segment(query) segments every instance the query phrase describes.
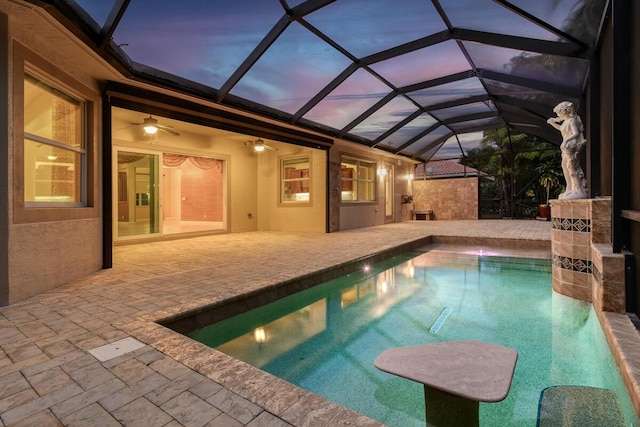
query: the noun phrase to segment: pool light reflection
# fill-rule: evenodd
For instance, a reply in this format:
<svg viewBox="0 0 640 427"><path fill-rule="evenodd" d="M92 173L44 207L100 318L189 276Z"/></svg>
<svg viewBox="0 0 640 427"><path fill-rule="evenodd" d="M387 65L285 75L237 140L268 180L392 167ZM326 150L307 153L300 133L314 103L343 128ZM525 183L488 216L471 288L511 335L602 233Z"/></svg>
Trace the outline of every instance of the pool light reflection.
<svg viewBox="0 0 640 427"><path fill-rule="evenodd" d="M405 272L405 276L409 278L414 278L415 276L415 268L411 259L409 262L408 260L407 266Z"/></svg>
<svg viewBox="0 0 640 427"><path fill-rule="evenodd" d="M254 337L255 341L259 344L262 344L266 342L266 332L264 328L263 327L259 327L254 330Z"/></svg>
<svg viewBox="0 0 640 427"><path fill-rule="evenodd" d="M377 293L381 294L386 294L388 291L388 283L385 281L384 281L379 285L380 292Z"/></svg>

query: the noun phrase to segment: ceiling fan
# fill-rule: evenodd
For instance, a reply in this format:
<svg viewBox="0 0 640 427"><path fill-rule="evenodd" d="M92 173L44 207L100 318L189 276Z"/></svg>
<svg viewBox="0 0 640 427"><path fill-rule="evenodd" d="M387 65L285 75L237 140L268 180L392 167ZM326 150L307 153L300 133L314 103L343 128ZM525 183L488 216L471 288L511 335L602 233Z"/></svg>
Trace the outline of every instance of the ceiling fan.
<svg viewBox="0 0 640 427"><path fill-rule="evenodd" d="M277 151L277 149L270 146L265 143L262 139L258 138L258 139L251 141L246 141L245 144L246 147L253 147L254 151L258 152L262 152L266 149L274 151Z"/></svg>
<svg viewBox="0 0 640 427"><path fill-rule="evenodd" d="M144 118L142 123L134 123L132 122L129 124L137 126L142 126L146 134L150 135L154 135L159 131L166 132L173 135L178 136L181 134L171 126L160 124L158 120L149 115L150 117Z"/></svg>

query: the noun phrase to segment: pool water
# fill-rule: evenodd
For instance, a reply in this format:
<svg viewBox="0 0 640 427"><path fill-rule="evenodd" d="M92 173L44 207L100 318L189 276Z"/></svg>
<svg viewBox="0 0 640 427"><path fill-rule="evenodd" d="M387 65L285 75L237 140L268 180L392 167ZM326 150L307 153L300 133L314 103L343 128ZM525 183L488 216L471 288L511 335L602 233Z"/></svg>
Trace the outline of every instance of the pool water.
<svg viewBox="0 0 640 427"><path fill-rule="evenodd" d="M391 426L425 426L423 385L376 370L373 360L385 350L395 347L467 339L480 340L513 348L519 353L510 393L503 402L480 404L480 424L487 426L536 426L541 392L548 387L560 385L579 385L615 390L627 426L638 425L633 409L591 304L552 293L550 260L486 256L431 250L406 254L373 266L363 265L362 270L188 334L199 341L330 400Z"/></svg>

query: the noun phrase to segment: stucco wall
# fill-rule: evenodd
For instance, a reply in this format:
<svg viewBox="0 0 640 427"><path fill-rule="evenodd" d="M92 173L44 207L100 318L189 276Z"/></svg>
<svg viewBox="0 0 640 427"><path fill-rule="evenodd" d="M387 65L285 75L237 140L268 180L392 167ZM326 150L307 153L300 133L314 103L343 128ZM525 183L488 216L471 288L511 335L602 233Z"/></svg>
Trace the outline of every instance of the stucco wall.
<svg viewBox="0 0 640 427"><path fill-rule="evenodd" d="M405 159L398 158L381 151L364 150L356 145L337 140L330 152L330 181L329 185L331 202L330 213L330 231L346 230L409 220L411 216L400 202L402 194L411 194L411 182L406 176L414 173L415 164ZM341 158L344 155L376 163L378 168L386 168L391 177L392 183L392 215L386 215L385 207L384 180L383 176L377 176L376 187L376 200L371 202L341 202L340 197L341 181Z"/></svg>
<svg viewBox="0 0 640 427"><path fill-rule="evenodd" d="M279 147L277 152L270 151L261 153L258 162L258 229L276 231L299 231L318 232L322 233L326 231L326 184L327 156L325 150L320 150L275 143L274 146ZM279 173L280 161L284 158L298 157L307 155L310 159L310 182L311 188L310 195L311 199L310 203L292 204L285 204L279 203L280 193L280 178Z"/></svg>
<svg viewBox="0 0 640 427"><path fill-rule="evenodd" d="M8 258L8 276L0 284L2 292L9 296L2 303L14 303L41 293L100 269L102 265L102 249L101 186L98 178L100 170L94 160L101 149L100 126L94 126L88 139L91 166L89 184L89 206L78 210L86 213L77 215L74 220L70 214L63 220L53 208L48 212L39 212L35 216L22 214L22 218L16 218L14 202L15 145L24 143L17 137L23 134L15 125L18 112L10 100L9 107L8 133L2 135L2 156L7 156L9 166L2 172L8 175L8 189L2 192L8 201L8 210L2 214L8 221L8 254L1 254ZM71 79L91 93L93 119L97 123L100 110L100 87L90 70L97 68L95 59L29 9L5 2L0 5L0 10L9 13L9 75L4 78L11 96L16 91L14 76L16 66L22 67L22 61L15 61L16 43L24 45L34 54L44 59L46 63L57 70L55 77L64 81ZM110 74L100 66L103 70L101 74L105 77ZM16 76L22 82L22 74Z"/></svg>
<svg viewBox="0 0 640 427"><path fill-rule="evenodd" d="M478 215L479 209L478 205L479 181L477 177L470 178L437 179L423 180L417 180L413 182L413 200L414 210L433 210L435 220L447 220L478 219Z"/></svg>
<svg viewBox="0 0 640 427"><path fill-rule="evenodd" d="M11 228L10 251L10 286L9 303L14 303L50 290L56 287L99 270L102 268L102 255L101 238L102 228L101 221L92 219L88 220L68 221L50 223L41 223L16 225Z"/></svg>

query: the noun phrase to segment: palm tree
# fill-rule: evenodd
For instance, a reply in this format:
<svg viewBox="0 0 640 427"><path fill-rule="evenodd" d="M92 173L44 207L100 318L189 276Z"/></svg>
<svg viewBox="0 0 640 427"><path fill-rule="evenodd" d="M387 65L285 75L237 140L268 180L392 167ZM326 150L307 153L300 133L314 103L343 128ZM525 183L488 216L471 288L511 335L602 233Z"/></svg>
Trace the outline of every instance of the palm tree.
<svg viewBox="0 0 640 427"><path fill-rule="evenodd" d="M557 166L554 161L550 161L541 164L536 168L539 175L538 181L540 185L546 189L546 204L550 203L549 202L551 189L560 186L560 182L561 172Z"/></svg>

